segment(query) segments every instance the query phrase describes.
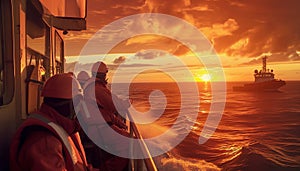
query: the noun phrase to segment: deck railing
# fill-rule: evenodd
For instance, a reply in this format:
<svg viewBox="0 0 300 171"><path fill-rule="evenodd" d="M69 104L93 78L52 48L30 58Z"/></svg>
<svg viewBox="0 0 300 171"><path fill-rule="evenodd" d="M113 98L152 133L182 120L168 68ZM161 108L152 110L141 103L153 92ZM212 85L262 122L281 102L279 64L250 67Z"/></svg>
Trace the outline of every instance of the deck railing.
<svg viewBox="0 0 300 171"><path fill-rule="evenodd" d="M127 110L127 115L130 121L130 132L131 138L138 138L140 143L138 144L141 151L145 157L145 159L130 159L129 169L133 171L139 171L144 170L145 167L147 170L148 171L156 171L158 170L156 166L148 148L146 144L136 125L133 121L133 119L130 113ZM131 143L130 146L130 151L132 154L133 150L133 143Z"/></svg>

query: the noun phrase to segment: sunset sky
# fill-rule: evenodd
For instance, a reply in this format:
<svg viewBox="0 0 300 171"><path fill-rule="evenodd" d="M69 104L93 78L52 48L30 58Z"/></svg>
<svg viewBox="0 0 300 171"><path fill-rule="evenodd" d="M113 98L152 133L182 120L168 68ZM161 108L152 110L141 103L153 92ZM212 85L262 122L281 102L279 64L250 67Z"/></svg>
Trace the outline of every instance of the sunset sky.
<svg viewBox="0 0 300 171"><path fill-rule="evenodd" d="M171 0L173 1L153 0L88 0L87 25L87 30L80 32L70 32L65 37L66 56L67 62L67 68L72 67L71 63L76 61L84 46L92 37L96 32L112 22L125 17L136 14L149 13L160 13L170 15L184 20L198 29L208 40L214 48L221 61L225 74L226 81L253 81L253 69L261 69L261 56L268 55L268 68L275 70L275 77L285 80L300 80L300 16L299 12L300 0L253 0L249 1L243 0ZM167 76L157 69L165 66L171 68L170 72L175 72L183 68L178 65L170 64L173 58L178 58L183 62L194 76L196 81L203 81L204 76L207 72L203 64L195 56L193 51L180 42L169 37L157 35L140 35L124 40L112 49L105 59L113 73L120 63L125 62L126 66L131 70L139 70L143 72L134 79L145 82L145 78L151 78L151 81L157 81L168 80ZM122 35L126 34L126 30L131 27L129 22L117 28L106 28L104 38L106 44ZM167 29L171 32L178 32L184 37L194 38L189 31L185 30L175 23L170 22ZM86 56L85 63L96 61L100 57L105 55L96 50L91 52ZM135 27L135 31L139 32L140 27ZM99 47L94 47L97 49L101 48L99 42Z"/></svg>

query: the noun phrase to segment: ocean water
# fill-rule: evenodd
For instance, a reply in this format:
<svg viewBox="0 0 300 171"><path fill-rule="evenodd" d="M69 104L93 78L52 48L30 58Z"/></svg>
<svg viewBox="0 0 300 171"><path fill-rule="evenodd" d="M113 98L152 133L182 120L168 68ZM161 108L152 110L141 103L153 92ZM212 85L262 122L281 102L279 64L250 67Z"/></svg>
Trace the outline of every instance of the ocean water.
<svg viewBox="0 0 300 171"><path fill-rule="evenodd" d="M184 91L174 83L139 83L131 84L129 90L129 96L135 109L140 112L148 112L147 115L152 115L158 118L153 123L143 124L139 124L140 131L144 138L151 138L163 133L172 127L176 121L175 131L175 135L169 137L168 141L173 142L177 137L187 132L187 136L175 147L164 154L154 158L159 170L165 171L184 170L247 170L264 171L268 170L273 171L280 170L284 171L295 170L300 170L300 82L289 82L277 92L236 92L232 90L232 86L241 85L244 83L233 82L227 84L227 91L217 93L226 93L226 100L216 102L219 103L225 103L225 106L222 118L215 132L209 140L203 144L199 144L198 141L201 131L209 114L212 103L212 95L210 83L197 83L198 89L198 96L195 90L190 90L190 85L183 86ZM126 90L120 86L116 93L122 96ZM197 117L195 121L191 119L195 113ZM185 116L181 115L180 110L184 110ZM183 96L192 97L192 98L181 99ZM162 100L162 93L164 94L165 100ZM198 98L199 102L195 101L194 97ZM158 141L157 145L159 149L160 144Z"/></svg>

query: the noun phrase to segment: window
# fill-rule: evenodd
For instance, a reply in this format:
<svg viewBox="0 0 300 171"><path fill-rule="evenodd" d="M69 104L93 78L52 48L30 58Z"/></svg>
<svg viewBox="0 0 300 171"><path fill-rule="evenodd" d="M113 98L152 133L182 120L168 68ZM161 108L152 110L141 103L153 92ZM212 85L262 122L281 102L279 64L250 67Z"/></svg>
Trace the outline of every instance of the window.
<svg viewBox="0 0 300 171"><path fill-rule="evenodd" d="M9 104L13 98L14 90L14 78L13 57L13 41L12 22L12 18L11 11L12 7L10 3L12 2L8 1L0 1L0 14L1 12L0 19L0 66L0 106L3 105Z"/></svg>
<svg viewBox="0 0 300 171"><path fill-rule="evenodd" d="M50 70L50 27L46 25L44 21L42 20L42 16L40 13L31 2L32 1L27 1L26 18L26 32L27 54L27 67L30 67L35 66L34 71L36 71L36 75L32 75L32 76L34 80L42 82L51 75ZM40 69L44 67L44 70ZM27 74L30 75L32 74Z"/></svg>
<svg viewBox="0 0 300 171"><path fill-rule="evenodd" d="M50 33L51 35L50 27L43 21L42 16L35 6L33 5L31 1L27 1L26 8L26 42L27 46L26 51L26 69L27 73L26 84L26 112L29 113L34 111L38 109L42 101L41 98L41 91L43 83L51 76L50 61Z"/></svg>
<svg viewBox="0 0 300 171"><path fill-rule="evenodd" d="M64 65L63 67L64 61L64 52L63 54L64 50L63 41L61 37L58 33L59 32L55 32L55 65L54 63L55 67L55 73L63 73L64 69Z"/></svg>

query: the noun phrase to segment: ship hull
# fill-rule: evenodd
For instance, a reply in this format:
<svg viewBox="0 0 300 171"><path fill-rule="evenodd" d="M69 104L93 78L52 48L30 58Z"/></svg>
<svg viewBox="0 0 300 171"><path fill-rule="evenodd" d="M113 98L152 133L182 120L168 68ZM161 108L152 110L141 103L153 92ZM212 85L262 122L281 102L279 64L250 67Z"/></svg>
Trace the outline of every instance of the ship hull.
<svg viewBox="0 0 300 171"><path fill-rule="evenodd" d="M233 87L233 90L236 91L277 91L278 89L286 84L285 81L279 80L272 80L270 81L260 82L256 82L248 84L246 84L243 86L237 87Z"/></svg>

